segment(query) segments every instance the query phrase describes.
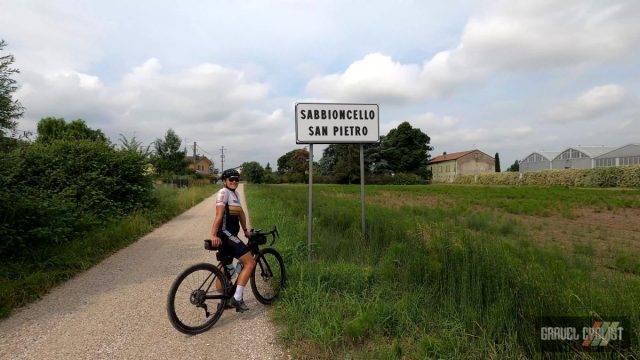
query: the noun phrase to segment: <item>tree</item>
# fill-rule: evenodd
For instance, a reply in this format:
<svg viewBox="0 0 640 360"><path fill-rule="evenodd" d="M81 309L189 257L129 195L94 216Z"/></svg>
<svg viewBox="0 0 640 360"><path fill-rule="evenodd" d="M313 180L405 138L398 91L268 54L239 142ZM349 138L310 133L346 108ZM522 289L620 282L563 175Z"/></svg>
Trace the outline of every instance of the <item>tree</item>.
<svg viewBox="0 0 640 360"><path fill-rule="evenodd" d="M165 173L182 174L186 173L187 167L188 165L185 158L186 151L180 151L181 144L181 140L171 128L166 133L164 139L157 138L154 143L155 149L155 155L154 160L156 168L159 173Z"/></svg>
<svg viewBox="0 0 640 360"><path fill-rule="evenodd" d="M262 183L264 179L265 173L264 168L257 162L253 161L251 162L246 162L242 164L242 174L245 179L251 183Z"/></svg>
<svg viewBox="0 0 640 360"><path fill-rule="evenodd" d="M499 153L496 153L494 158L495 164L495 172L501 172L500 164Z"/></svg>
<svg viewBox="0 0 640 360"><path fill-rule="evenodd" d="M518 172L519 170L519 164L518 160L514 160L516 161L507 169L507 171L512 172Z"/></svg>
<svg viewBox="0 0 640 360"><path fill-rule="evenodd" d="M338 183L350 183L358 180L360 175L359 154L359 144L331 144L323 151L323 155L318 164L319 174L326 176L332 176Z"/></svg>
<svg viewBox="0 0 640 360"><path fill-rule="evenodd" d="M5 138L5 130L14 130L16 127L16 120L23 115L23 107L17 99L13 99L13 93L17 90L16 81L11 77L20 70L10 67L14 61L14 56L9 54L5 55L0 54L0 138ZM0 40L0 52L6 45L5 40Z"/></svg>
<svg viewBox="0 0 640 360"><path fill-rule="evenodd" d="M270 173L272 172L272 169L269 162L268 162L265 167L265 169L264 167L265 172Z"/></svg>
<svg viewBox="0 0 640 360"><path fill-rule="evenodd" d="M380 142L377 143L365 144L364 147L365 166L368 171L373 174L389 174L391 171L389 164L387 160L383 158L382 152L382 148L381 144L385 141L385 136L380 136Z"/></svg>
<svg viewBox="0 0 640 360"><path fill-rule="evenodd" d="M427 176L427 165L430 156L428 152L434 149L429 145L430 141L430 137L418 128L414 128L407 122L403 122L398 127L393 129L386 135L381 143L381 150L382 159L386 160L390 170L394 172L400 172L415 173L425 177Z"/></svg>
<svg viewBox="0 0 640 360"><path fill-rule="evenodd" d="M124 151L128 151L133 152L138 154L144 158L149 158L151 154L150 148L152 145L148 145L145 149L143 146L142 141L137 140L134 134L131 138L127 138L124 134L119 134L120 148Z"/></svg>
<svg viewBox="0 0 640 360"><path fill-rule="evenodd" d="M290 151L279 158L277 162L278 164L278 172L283 173L300 173L304 174L308 169L308 164L309 154L308 150L304 149L295 149Z"/></svg>
<svg viewBox="0 0 640 360"><path fill-rule="evenodd" d="M295 149L283 155L278 159L277 163L278 165L279 181L284 182L302 182L306 181L309 167L308 168L309 152L305 149Z"/></svg>
<svg viewBox="0 0 640 360"><path fill-rule="evenodd" d="M332 176L334 180L340 183L350 183L359 180L360 172L359 144L330 144L324 151L321 159L318 164L319 174L326 176ZM382 157L380 149L380 143L363 144L365 168L365 173L375 173L377 174L388 173L388 164Z"/></svg>
<svg viewBox="0 0 640 360"><path fill-rule="evenodd" d="M90 129L82 119L78 119L67 123L64 118L47 117L40 120L37 126L37 141L41 143L50 143L56 140L65 140L74 141L84 140L95 141L107 144L109 144L109 141L102 131L98 129Z"/></svg>

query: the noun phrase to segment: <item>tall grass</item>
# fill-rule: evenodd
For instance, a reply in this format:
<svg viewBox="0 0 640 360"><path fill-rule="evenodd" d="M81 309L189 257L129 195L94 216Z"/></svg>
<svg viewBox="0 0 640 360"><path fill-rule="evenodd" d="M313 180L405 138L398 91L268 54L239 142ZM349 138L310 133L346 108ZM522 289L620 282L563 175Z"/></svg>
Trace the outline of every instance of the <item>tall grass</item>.
<svg viewBox="0 0 640 360"><path fill-rule="evenodd" d="M23 305L40 297L56 285L91 267L114 252L133 242L159 225L198 203L218 189L216 185L200 186L186 189L173 189L169 187L161 187L154 190L154 200L151 208L134 212L125 217L107 221L105 225L62 245L48 244L33 244L34 249L30 257L11 262L0 264L0 318L7 316L12 309Z"/></svg>
<svg viewBox="0 0 640 360"><path fill-rule="evenodd" d="M276 245L284 254L290 281L284 297L276 306L275 319L284 326L279 337L301 358L333 358L337 356L356 358L524 358L538 355L534 323L538 315L625 315L640 324L640 279L636 277L594 268L587 254L570 255L554 248L542 248L527 240L527 234L512 220L474 209L464 202L444 208L405 206L399 208L371 205L367 207L368 232L366 239L360 235L359 200L335 195L336 187L320 187L315 198L313 260L309 263L306 256L306 188L293 186L251 186L246 188L253 223L259 226L278 225L283 239ZM419 188L371 187L368 192L405 190L401 196L414 196L409 192ZM539 207L540 195L529 189L531 195L520 191L515 194ZM466 190L447 185L452 194L464 197ZM597 194L586 196L577 200L588 202ZM357 191L358 187L343 187L343 192ZM624 204L626 200L617 198L613 203Z"/></svg>

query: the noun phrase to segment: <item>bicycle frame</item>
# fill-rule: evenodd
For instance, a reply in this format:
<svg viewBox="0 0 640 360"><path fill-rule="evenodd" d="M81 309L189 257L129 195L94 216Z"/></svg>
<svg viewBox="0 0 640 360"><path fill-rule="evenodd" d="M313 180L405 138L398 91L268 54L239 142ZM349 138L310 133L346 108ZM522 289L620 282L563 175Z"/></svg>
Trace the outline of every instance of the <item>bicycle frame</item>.
<svg viewBox="0 0 640 360"><path fill-rule="evenodd" d="M232 295L227 291L237 284L237 277L236 282L228 289L224 289L223 294L215 295L208 295L209 290L216 279L212 279L205 291L204 299L229 299ZM218 258L219 262L218 267L229 282L231 280L231 276L228 270L224 264L230 260L232 261L233 257L229 256L219 257L220 253L218 251ZM267 262L260 258L256 265L260 266L261 276L274 276L271 268ZM271 231L264 233L259 229L251 232L257 235L272 236L272 240L269 245L270 246L274 244L279 234L276 226ZM259 257L260 251L259 245L250 238L247 245L254 258L255 259ZM211 240L205 238L205 248L209 250L219 250L211 245ZM213 274L209 274L198 289L201 289Z"/></svg>

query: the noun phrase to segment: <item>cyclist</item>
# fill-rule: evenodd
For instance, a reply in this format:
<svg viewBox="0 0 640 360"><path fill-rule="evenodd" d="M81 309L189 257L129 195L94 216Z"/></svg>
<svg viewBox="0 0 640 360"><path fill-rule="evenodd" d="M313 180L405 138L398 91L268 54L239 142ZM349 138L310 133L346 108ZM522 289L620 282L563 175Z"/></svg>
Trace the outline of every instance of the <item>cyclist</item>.
<svg viewBox="0 0 640 360"><path fill-rule="evenodd" d="M247 228L246 217L244 213L236 190L239 182L239 172L234 169L227 169L222 173L221 178L225 186L216 193L216 212L212 227L211 234L212 242L213 246L221 246L220 249L223 253L230 254L241 262L243 267L237 278L237 284L235 294L230 300L230 304L235 307L237 312L243 312L249 309L243 300L243 291L256 264L254 258L252 257L249 249L237 236L240 230L240 224L246 237L249 238L250 233Z"/></svg>

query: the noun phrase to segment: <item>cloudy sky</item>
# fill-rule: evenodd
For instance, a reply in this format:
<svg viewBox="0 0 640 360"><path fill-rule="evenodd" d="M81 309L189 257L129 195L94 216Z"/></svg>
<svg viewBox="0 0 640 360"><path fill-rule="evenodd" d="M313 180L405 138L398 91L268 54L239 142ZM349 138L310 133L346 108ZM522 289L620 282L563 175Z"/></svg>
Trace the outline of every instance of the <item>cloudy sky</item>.
<svg viewBox="0 0 640 360"><path fill-rule="evenodd" d="M92 127L101 128L115 141L120 133L150 142L171 127L191 145L195 140L218 163L219 147L226 146L228 166L251 160L274 163L281 154L295 147L294 102L306 100L379 102L382 134L404 120L428 133L436 153L478 148L490 154L500 153L504 167L534 150L559 150L571 145L619 145L640 141L640 1L618 1L447 1L181 1L29 1L7 0L0 2L0 38L5 39L20 71L18 96L27 110L18 128L32 131L40 117L84 118Z"/></svg>

